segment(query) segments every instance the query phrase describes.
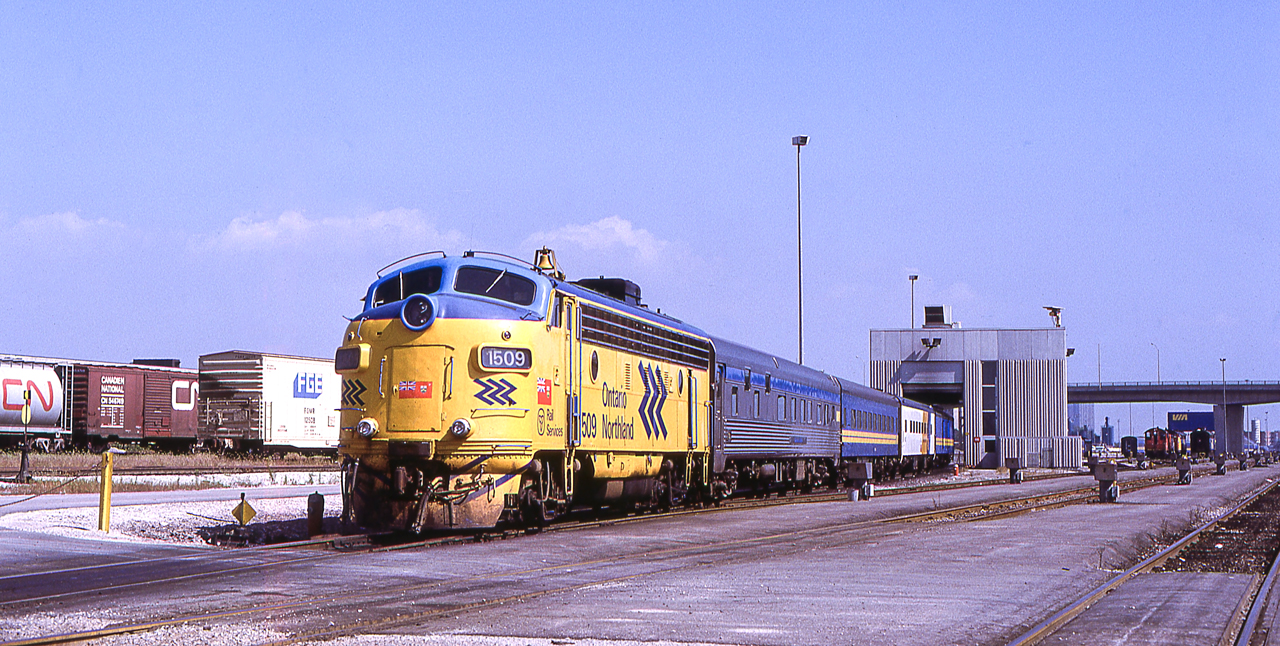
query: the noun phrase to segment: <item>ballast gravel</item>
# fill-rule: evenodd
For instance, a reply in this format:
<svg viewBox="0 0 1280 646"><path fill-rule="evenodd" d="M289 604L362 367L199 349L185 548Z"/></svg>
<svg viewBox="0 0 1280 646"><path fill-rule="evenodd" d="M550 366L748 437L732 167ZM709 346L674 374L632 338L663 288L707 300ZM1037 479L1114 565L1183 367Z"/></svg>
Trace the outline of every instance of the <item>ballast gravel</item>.
<svg viewBox="0 0 1280 646"><path fill-rule="evenodd" d="M136 542L147 542L190 545L207 545L200 532L236 524L231 512L240 501L219 501L215 502L186 502L175 504L112 506L110 532L98 531L98 511L96 507L61 509L21 512L0 516L0 528L57 535L67 537ZM270 537L272 542L305 539L305 521L307 513L307 497L299 497L256 500L247 499L257 514L246 529L253 530L252 534ZM325 507L326 527L335 523L341 512L340 504L328 499ZM302 536L295 535L300 528Z"/></svg>

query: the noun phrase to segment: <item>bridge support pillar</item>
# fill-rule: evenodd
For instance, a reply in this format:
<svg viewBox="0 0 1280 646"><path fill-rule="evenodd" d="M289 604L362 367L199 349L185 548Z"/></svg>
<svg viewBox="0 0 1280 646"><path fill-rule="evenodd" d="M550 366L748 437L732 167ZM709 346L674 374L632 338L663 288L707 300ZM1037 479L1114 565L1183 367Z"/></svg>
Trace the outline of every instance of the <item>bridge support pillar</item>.
<svg viewBox="0 0 1280 646"><path fill-rule="evenodd" d="M1243 452L1244 424L1245 411L1243 404L1229 404L1225 406L1218 404L1214 406L1215 440L1216 451L1223 452L1239 457Z"/></svg>

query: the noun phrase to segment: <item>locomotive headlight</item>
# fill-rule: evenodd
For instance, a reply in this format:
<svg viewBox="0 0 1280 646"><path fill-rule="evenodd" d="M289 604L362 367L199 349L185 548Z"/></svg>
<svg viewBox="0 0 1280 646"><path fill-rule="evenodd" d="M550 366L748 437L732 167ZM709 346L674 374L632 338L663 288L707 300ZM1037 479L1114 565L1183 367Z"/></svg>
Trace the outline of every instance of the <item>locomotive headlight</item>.
<svg viewBox="0 0 1280 646"><path fill-rule="evenodd" d="M377 420L370 418L364 418L358 422L356 429L357 433L366 438L370 438L377 432L378 428Z"/></svg>
<svg viewBox="0 0 1280 646"><path fill-rule="evenodd" d="M401 312L401 321L409 329L415 331L422 331L429 327L433 322L436 315L436 309L431 299L422 294L414 294L405 300Z"/></svg>
<svg viewBox="0 0 1280 646"><path fill-rule="evenodd" d="M459 439L464 439L470 435L472 431L471 423L466 419L461 418L454 421L449 430L450 433L455 437Z"/></svg>

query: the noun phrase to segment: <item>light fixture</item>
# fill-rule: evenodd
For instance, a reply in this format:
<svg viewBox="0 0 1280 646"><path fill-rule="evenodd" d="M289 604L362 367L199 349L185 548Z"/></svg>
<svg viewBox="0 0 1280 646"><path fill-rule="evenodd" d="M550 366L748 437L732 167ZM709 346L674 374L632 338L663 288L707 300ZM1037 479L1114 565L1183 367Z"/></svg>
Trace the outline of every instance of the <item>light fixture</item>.
<svg viewBox="0 0 1280 646"><path fill-rule="evenodd" d="M472 427L470 423L467 419L461 418L454 421L450 428L450 433L457 438L463 439L469 436L472 431Z"/></svg>
<svg viewBox="0 0 1280 646"><path fill-rule="evenodd" d="M1047 310L1054 323L1054 327L1061 327L1061 317L1062 307L1044 306L1043 309Z"/></svg>
<svg viewBox="0 0 1280 646"><path fill-rule="evenodd" d="M914 329L914 286L915 282L920 276L913 274L908 276L910 282L911 290L911 328Z"/></svg>

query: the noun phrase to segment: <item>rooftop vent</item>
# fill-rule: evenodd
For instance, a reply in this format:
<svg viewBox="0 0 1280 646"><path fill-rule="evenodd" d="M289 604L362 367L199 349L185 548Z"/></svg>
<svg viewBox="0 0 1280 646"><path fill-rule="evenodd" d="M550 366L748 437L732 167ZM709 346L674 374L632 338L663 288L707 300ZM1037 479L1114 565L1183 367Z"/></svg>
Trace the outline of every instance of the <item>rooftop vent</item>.
<svg viewBox="0 0 1280 646"><path fill-rule="evenodd" d="M606 278L602 276L598 278L586 278L574 281L574 284L635 306L643 307L641 300L641 289L636 283L622 278Z"/></svg>
<svg viewBox="0 0 1280 646"><path fill-rule="evenodd" d="M951 312L951 306L947 305L924 306L924 328L953 328Z"/></svg>
<svg viewBox="0 0 1280 646"><path fill-rule="evenodd" d="M132 364L137 365L152 366L174 368L180 368L180 359L134 359Z"/></svg>

